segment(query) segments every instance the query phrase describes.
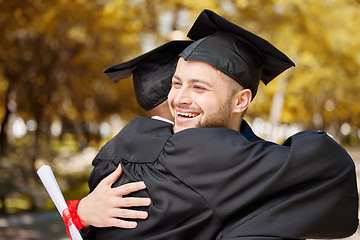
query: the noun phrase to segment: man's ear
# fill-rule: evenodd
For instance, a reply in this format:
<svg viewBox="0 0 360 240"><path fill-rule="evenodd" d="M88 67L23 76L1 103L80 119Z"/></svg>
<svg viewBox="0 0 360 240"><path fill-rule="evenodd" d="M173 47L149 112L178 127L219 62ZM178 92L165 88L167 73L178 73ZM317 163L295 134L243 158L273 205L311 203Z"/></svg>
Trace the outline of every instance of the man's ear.
<svg viewBox="0 0 360 240"><path fill-rule="evenodd" d="M243 89L235 93L235 101L234 112L238 113L242 113L243 112L247 109L250 103L252 98L252 94L250 89Z"/></svg>

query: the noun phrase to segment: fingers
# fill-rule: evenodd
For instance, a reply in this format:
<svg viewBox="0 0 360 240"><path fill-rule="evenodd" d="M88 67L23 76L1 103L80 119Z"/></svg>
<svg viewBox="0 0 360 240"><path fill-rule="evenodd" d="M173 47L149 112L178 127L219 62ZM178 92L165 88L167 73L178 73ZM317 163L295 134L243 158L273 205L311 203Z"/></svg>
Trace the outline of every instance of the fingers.
<svg viewBox="0 0 360 240"><path fill-rule="evenodd" d="M151 203L151 199L149 198L140 198L130 197L127 197L119 199L119 203L118 201L119 206L124 207L128 207L145 206L149 206Z"/></svg>
<svg viewBox="0 0 360 240"><path fill-rule="evenodd" d="M119 219L113 218L109 220L108 225L109 226L121 228L132 229L137 227L137 222L121 220L122 219Z"/></svg>
<svg viewBox="0 0 360 240"><path fill-rule="evenodd" d="M112 189L116 189L114 192L114 194L121 196L129 194L146 188L146 185L142 181L140 182L135 182L122 185ZM120 163L115 170L115 171L110 174L99 183L99 185L105 185L109 187L111 187L114 182L120 177L122 173L122 169Z"/></svg>
<svg viewBox="0 0 360 240"><path fill-rule="evenodd" d="M117 168L114 171L101 181L102 182L107 185L110 186L121 176L122 172L121 164L119 164Z"/></svg>
<svg viewBox="0 0 360 240"><path fill-rule="evenodd" d="M137 222L124 220L125 219L145 219L148 217L148 213L144 211L131 210L127 209L113 209L112 212L113 217L108 217L101 221L100 222L99 227L112 227L127 228L131 229L132 228L136 228L137 226ZM123 218L124 219L119 219L119 218Z"/></svg>
<svg viewBox="0 0 360 240"><path fill-rule="evenodd" d="M78 209L78 213L84 226L106 227L110 227L112 226L122 228L137 228L137 223L133 221L127 221L123 219L146 219L148 215L147 211L142 211L126 209L126 207L150 206L151 202L150 198L132 197L123 197L123 196L146 188L145 182L137 182L129 183L113 188L111 187L116 180L121 176L122 172L121 164L115 170L115 171L102 180L98 185L88 196L81 200Z"/></svg>
<svg viewBox="0 0 360 240"><path fill-rule="evenodd" d="M119 186L115 188L112 188L115 190L114 193L121 196L130 194L130 193L138 191L146 188L146 187L145 183L141 181L142 182L137 182L129 183Z"/></svg>
<svg viewBox="0 0 360 240"><path fill-rule="evenodd" d="M114 216L126 219L146 219L148 217L148 213L146 211L142 211L127 209L114 209L113 214L115 214Z"/></svg>
<svg viewBox="0 0 360 240"><path fill-rule="evenodd" d="M111 227L128 228L136 228L137 226L137 222L133 221L129 221L121 219L119 219L115 217L111 217L103 219L102 219L98 221L100 223L95 226L98 227Z"/></svg>

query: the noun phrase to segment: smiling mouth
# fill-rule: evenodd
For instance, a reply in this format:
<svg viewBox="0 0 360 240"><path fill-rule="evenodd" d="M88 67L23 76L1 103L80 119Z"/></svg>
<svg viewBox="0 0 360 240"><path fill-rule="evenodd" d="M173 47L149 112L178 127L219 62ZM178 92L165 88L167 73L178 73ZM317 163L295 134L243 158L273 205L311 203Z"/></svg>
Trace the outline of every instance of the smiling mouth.
<svg viewBox="0 0 360 240"><path fill-rule="evenodd" d="M177 112L177 114L179 117L188 118L194 118L198 116L200 114L196 113L187 113Z"/></svg>

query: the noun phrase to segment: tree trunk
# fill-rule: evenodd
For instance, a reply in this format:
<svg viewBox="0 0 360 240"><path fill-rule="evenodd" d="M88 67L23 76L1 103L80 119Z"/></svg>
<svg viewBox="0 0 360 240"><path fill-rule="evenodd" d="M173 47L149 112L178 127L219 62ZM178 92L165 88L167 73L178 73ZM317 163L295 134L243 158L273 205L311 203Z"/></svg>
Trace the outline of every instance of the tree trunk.
<svg viewBox="0 0 360 240"><path fill-rule="evenodd" d="M9 103L9 95L10 91L9 88L6 94L5 105L6 112L5 110L5 115L3 119L1 124L0 141L0 156L2 156L5 154L5 150L7 146L7 136L6 129L10 114Z"/></svg>

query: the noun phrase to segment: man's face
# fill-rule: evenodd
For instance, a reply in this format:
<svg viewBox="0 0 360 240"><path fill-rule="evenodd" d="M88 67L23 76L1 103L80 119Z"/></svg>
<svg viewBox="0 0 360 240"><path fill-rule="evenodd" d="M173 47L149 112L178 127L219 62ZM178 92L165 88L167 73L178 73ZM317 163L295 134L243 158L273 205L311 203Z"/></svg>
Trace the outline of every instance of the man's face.
<svg viewBox="0 0 360 240"><path fill-rule="evenodd" d="M174 133L188 128L211 127L228 127L232 111L232 92L229 88L229 81L234 81L227 78L217 69L211 65L200 61L186 61L181 57L178 62L177 68L172 80L172 87L168 96L169 105L174 121Z"/></svg>

